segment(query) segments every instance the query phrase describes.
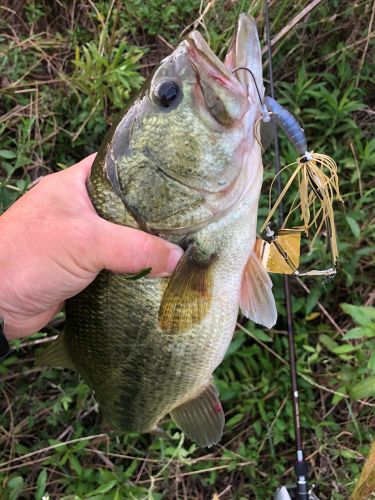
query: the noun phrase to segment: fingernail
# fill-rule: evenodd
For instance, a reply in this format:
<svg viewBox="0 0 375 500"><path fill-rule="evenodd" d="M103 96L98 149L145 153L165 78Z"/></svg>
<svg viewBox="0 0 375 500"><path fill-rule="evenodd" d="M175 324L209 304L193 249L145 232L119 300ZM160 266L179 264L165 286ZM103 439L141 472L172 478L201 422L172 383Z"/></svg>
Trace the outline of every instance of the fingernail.
<svg viewBox="0 0 375 500"><path fill-rule="evenodd" d="M171 274L174 270L176 266L181 258L184 252L181 248L177 247L170 251L167 268L167 272Z"/></svg>

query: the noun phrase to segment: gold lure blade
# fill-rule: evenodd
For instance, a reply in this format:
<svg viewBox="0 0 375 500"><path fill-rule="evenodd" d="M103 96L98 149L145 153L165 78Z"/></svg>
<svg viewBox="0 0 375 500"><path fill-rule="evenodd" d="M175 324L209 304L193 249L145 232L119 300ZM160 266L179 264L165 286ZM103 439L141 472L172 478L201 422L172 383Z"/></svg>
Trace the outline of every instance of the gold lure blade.
<svg viewBox="0 0 375 500"><path fill-rule="evenodd" d="M281 274L294 274L298 269L300 261L300 250L301 232L292 229L288 230L283 229L270 244L266 240L256 239L255 252L261 261L265 269L269 272Z"/></svg>

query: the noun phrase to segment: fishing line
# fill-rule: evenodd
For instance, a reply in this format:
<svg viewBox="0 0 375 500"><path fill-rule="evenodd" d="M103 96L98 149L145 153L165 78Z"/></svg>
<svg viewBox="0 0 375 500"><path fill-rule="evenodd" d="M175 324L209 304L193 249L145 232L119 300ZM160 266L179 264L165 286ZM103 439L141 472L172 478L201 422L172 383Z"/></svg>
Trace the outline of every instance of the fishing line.
<svg viewBox="0 0 375 500"><path fill-rule="evenodd" d="M294 335L292 312L292 301L288 274L283 276L285 302L287 314L287 321L288 343L290 363L290 368L291 388L293 412L295 434L296 454L297 460L295 466L295 471L297 478L296 492L298 500L309 500L308 475L308 471L307 464L304 459L300 414L296 362L296 357ZM270 92L273 99L275 98L273 75L272 56L270 34L270 23L269 16L268 1L264 0L265 25L269 70ZM277 133L277 125L276 120L272 120L272 126L274 141L274 146L275 156L274 163L276 175L276 183L279 197L282 191L282 186L280 172L280 154ZM278 214L279 226L282 227L283 223L283 204L281 201L278 207ZM282 487L277 494L282 493Z"/></svg>

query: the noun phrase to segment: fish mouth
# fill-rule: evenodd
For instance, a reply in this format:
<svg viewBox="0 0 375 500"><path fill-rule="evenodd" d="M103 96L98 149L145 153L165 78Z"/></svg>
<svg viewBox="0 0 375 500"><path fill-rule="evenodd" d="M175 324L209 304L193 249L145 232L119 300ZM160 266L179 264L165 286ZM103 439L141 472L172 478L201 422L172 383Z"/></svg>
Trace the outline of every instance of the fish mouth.
<svg viewBox="0 0 375 500"><path fill-rule="evenodd" d="M203 37L198 31L194 31L188 35L186 41L191 61L193 65L197 68L198 72L205 72L228 89L235 93L245 94L253 106L257 101L260 106L258 94L256 91L255 84L259 91L260 97L264 98L264 91L262 71L262 57L257 28L254 18L242 12L239 17L237 27L224 62L217 57ZM251 73L245 70L232 71L236 68L247 68Z"/></svg>
<svg viewBox="0 0 375 500"><path fill-rule="evenodd" d="M238 79L224 63L216 56L203 37L198 31L195 31L190 34L186 40L187 47L190 60L200 81L204 75L204 80L211 79L220 84L224 87L233 92L243 94L243 89Z"/></svg>

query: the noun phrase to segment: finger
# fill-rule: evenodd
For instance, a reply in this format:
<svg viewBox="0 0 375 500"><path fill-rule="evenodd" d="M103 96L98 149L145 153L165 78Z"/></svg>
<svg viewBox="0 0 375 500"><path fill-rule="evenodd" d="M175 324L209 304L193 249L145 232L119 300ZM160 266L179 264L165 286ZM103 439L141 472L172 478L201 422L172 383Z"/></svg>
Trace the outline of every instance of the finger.
<svg viewBox="0 0 375 500"><path fill-rule="evenodd" d="M79 162L66 169L46 177L45 179L49 179L52 183L48 187L48 192L51 193L52 188L54 191L58 190L58 195L61 197L64 191L73 193L73 189L75 193L74 206L80 210L87 208L91 211L96 212L89 197L87 190L87 180L90 175L91 169L97 153L93 153ZM58 177L59 182L55 182Z"/></svg>
<svg viewBox="0 0 375 500"><path fill-rule="evenodd" d="M95 250L96 254L96 263L98 271L104 268L119 273L136 273L147 268L151 268L150 276L169 276L175 268L183 253L181 248L162 239L139 230L111 223L99 218L96 224L96 232L98 239Z"/></svg>
<svg viewBox="0 0 375 500"><path fill-rule="evenodd" d="M70 175L75 175L79 172L83 179L84 180L86 180L90 173L92 165L94 161L97 154L98 153L93 153L85 158L79 162L64 170L64 173L66 173Z"/></svg>

